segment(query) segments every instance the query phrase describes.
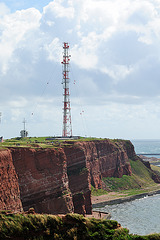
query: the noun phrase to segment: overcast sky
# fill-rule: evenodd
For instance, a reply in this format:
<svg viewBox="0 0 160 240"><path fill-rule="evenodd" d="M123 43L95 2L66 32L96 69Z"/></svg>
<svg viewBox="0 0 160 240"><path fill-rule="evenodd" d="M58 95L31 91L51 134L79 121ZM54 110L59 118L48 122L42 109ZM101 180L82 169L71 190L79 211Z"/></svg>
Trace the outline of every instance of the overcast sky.
<svg viewBox="0 0 160 240"><path fill-rule="evenodd" d="M62 48L63 42L69 42L71 58L70 75L70 92L73 135L129 139L160 139L160 0L56 0L52 1L48 0L0 0L0 111L2 115L0 127L0 134L7 138L20 136L20 132L23 128L22 122L25 117L27 122L26 127L29 132L29 136L50 136L62 134L62 109L63 105L62 72Z"/></svg>

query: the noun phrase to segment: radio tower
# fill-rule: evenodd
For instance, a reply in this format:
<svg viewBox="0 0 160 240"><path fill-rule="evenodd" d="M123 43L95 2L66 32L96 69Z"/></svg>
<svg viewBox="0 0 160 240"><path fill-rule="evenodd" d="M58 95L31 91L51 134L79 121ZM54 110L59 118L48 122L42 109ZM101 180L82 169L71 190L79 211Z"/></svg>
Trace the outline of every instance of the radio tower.
<svg viewBox="0 0 160 240"><path fill-rule="evenodd" d="M71 137L72 135L71 115L70 101L69 86L69 63L71 55L70 57L69 52L69 47L68 43L64 42L63 49L64 49L63 56L62 67L62 71L63 77L62 81L64 92L63 94L64 98L63 118L63 131L62 136L65 137Z"/></svg>

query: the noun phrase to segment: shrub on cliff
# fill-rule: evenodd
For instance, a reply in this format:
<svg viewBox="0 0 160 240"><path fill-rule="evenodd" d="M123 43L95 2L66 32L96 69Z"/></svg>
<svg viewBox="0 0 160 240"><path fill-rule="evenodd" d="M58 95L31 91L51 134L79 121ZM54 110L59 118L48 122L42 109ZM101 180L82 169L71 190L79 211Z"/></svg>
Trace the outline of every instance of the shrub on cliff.
<svg viewBox="0 0 160 240"><path fill-rule="evenodd" d="M34 215L29 214L25 215L21 214L0 214L0 239L10 239L41 240L59 239L63 240L78 239L84 240L97 239L101 239L103 240L108 239L112 239L119 224L115 221L110 221L91 219L84 218L82 215L74 214L68 214L61 218L57 216L49 215L34 214Z"/></svg>
<svg viewBox="0 0 160 240"><path fill-rule="evenodd" d="M160 235L156 234L147 236L130 235L128 229L119 228L119 224L115 221L109 220L100 220L92 218L85 218L81 215L75 214L68 214L64 216L60 217L52 215L33 214L14 214L8 213L2 214L1 212L0 217L0 239L7 240L5 239L18 240L79 240L136 240L153 240L160 239Z"/></svg>

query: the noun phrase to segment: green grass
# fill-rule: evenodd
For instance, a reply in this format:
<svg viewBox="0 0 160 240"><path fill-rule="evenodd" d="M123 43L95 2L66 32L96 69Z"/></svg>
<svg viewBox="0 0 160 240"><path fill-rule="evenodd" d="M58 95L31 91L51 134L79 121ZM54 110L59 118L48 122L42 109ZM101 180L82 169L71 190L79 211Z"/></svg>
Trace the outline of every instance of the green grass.
<svg viewBox="0 0 160 240"><path fill-rule="evenodd" d="M153 172L152 174L151 170L146 167L140 160L135 160L137 161L130 160L130 162L132 170L132 176L123 175L122 178L118 178L112 177L103 178L103 181L108 189L111 191L117 192L118 193L122 193L128 196L139 194L150 190L146 190L157 186L157 184L153 181L152 176ZM108 194L108 191L107 191L100 189L96 190L96 189L92 187L91 189L92 193L92 195L97 196Z"/></svg>
<svg viewBox="0 0 160 240"><path fill-rule="evenodd" d="M0 239L6 240L9 239L16 240L14 239L25 240L51 240L55 239L64 240L121 240L132 240L136 239L152 240L160 239L160 234L156 234L144 236L141 236L129 234L129 230L124 228L119 228L118 222L113 220L105 220L90 218L86 218L81 215L77 214L67 214L61 218L57 216L51 215L33 214L35 215L30 214L26 215L22 214L0 213Z"/></svg>
<svg viewBox="0 0 160 240"><path fill-rule="evenodd" d="M95 189L92 185L91 187L91 192L93 196L97 196L106 195L108 194L108 191L101 189Z"/></svg>
<svg viewBox="0 0 160 240"><path fill-rule="evenodd" d="M65 142L65 140L53 139L55 140L46 140L46 138L51 138L49 137L28 137L24 138L16 137L18 138L7 139L3 141L5 142L0 143L0 148L15 147L22 147L35 148L39 147L38 148L56 148L65 146L69 146L70 144Z"/></svg>
<svg viewBox="0 0 160 240"><path fill-rule="evenodd" d="M123 175L123 177L121 178L104 178L104 181L109 188L114 191L125 190L138 189L145 188L149 186L155 185L155 183L152 178L152 172L139 160L135 161L131 160L130 161L132 172L132 176Z"/></svg>
<svg viewBox="0 0 160 240"><path fill-rule="evenodd" d="M0 148L11 147L25 147L38 148L36 147L45 148L54 148L61 147L72 146L72 143L79 141L90 141L97 140L101 140L103 139L89 138L85 138L81 137L81 138L77 140L71 139L61 139L45 140L48 138L53 138L51 137L24 137L26 138L16 137L18 138L6 139L5 139L3 143L0 143Z"/></svg>
<svg viewBox="0 0 160 240"><path fill-rule="evenodd" d="M16 137L18 138L5 139L3 143L0 143L0 148L9 147L29 147L34 148L38 147L43 148L54 148L61 147L72 146L73 143L81 141L86 141L84 142L93 141L100 141L108 139L106 138L98 138L92 137L84 138L86 137L81 137L78 139L62 139L46 140L46 138L53 138L51 137L24 137L26 138ZM122 142L122 141L126 142L126 140L116 139L112 139L114 140L109 140L114 143L119 144L119 147L123 147Z"/></svg>
<svg viewBox="0 0 160 240"><path fill-rule="evenodd" d="M106 138L102 138L90 137L81 137L77 140L80 141L89 141L102 140L106 140ZM75 140L74 139L74 141L75 141Z"/></svg>
<svg viewBox="0 0 160 240"><path fill-rule="evenodd" d="M108 178L103 178L104 183L105 181L106 186L110 188L112 190L110 191L115 191L126 190L131 189L140 188L139 184L136 182L134 177L133 176L129 176L123 175L122 178L118 178L110 177L112 178L106 177Z"/></svg>
<svg viewBox="0 0 160 240"><path fill-rule="evenodd" d="M24 239L28 240L35 239L47 240L52 239L62 239L60 240L67 239L96 239L97 235L101 239L107 239L104 237L112 237L114 234L119 224L115 221L106 221L93 219L89 219L85 218L81 215L75 214L68 214L61 219L60 217L52 215L43 215L39 214L31 215L16 214L16 215L12 214L6 215L8 214L0 214L0 239Z"/></svg>
<svg viewBox="0 0 160 240"><path fill-rule="evenodd" d="M151 164L151 166L152 170L153 170L160 173L160 167L156 166Z"/></svg>

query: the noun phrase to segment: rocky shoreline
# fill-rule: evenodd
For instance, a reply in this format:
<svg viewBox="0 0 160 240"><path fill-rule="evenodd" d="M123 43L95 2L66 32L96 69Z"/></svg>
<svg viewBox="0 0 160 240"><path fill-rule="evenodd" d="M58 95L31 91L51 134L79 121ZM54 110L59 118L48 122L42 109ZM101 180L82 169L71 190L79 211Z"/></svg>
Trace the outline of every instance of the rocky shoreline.
<svg viewBox="0 0 160 240"><path fill-rule="evenodd" d="M104 201L100 201L96 203L93 203L92 205L93 209L97 208L101 208L107 205L120 204L126 202L132 201L134 200L143 198L147 196L152 196L156 194L160 194L160 189L157 190L143 193L130 196L126 197L115 198L115 199Z"/></svg>

